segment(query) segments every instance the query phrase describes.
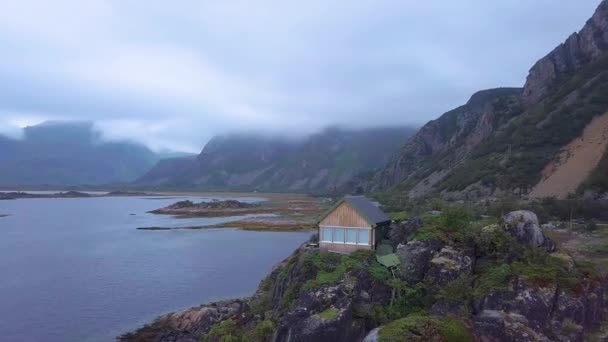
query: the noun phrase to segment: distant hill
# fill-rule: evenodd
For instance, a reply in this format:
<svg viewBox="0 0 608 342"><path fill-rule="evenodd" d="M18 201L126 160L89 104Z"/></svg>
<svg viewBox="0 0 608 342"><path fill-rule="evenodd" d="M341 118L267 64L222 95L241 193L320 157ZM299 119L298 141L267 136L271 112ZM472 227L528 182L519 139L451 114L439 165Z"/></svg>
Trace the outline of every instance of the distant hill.
<svg viewBox="0 0 608 342"><path fill-rule="evenodd" d="M156 154L145 146L129 142L107 142L100 140L99 133L94 130L91 123L57 122L47 122L42 124L25 128L23 139L12 139L0 136L0 186L41 185L95 185L113 183L130 182L142 175L152 167L162 156Z"/></svg>
<svg viewBox="0 0 608 342"><path fill-rule="evenodd" d="M160 161L154 168L135 183L140 186L151 186L159 188L181 188L215 190L326 192L340 186L358 173L373 170L386 164L391 156L416 130L410 128L399 127L356 130L350 130L334 128L297 140L274 137L264 137L256 135L232 135L218 136L211 139L196 158L177 158Z"/></svg>
<svg viewBox="0 0 608 342"><path fill-rule="evenodd" d="M597 194L608 192L608 156L605 151L608 140L608 120L597 119L608 111L608 2L603 0L596 12L580 32L573 34L562 44L532 67L523 89L507 88L488 90L477 93L463 106L442 115L439 119L429 122L395 155L384 169L362 181L368 191L398 190L412 196L440 193L447 197L460 198L506 194L531 194L538 197L548 196L565 197L570 193L592 190ZM593 139L594 143L583 146L575 141L585 138ZM573 165L583 163L585 167Z"/></svg>

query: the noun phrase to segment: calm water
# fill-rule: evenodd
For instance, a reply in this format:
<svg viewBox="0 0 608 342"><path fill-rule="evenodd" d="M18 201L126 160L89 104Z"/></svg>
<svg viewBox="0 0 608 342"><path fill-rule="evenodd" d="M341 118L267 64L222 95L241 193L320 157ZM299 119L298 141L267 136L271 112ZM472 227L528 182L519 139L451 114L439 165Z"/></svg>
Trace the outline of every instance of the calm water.
<svg viewBox="0 0 608 342"><path fill-rule="evenodd" d="M263 277L273 266L309 237L310 233L249 232L230 229L143 231L134 228L149 226L169 227L199 225L229 221L235 218L211 218L179 219L148 214L144 212L176 202L177 198L117 198L54 199L26 199L0 202L0 214L11 214L0 219L0 341L112 341L116 335L136 328L161 314L215 300L250 295Z"/></svg>

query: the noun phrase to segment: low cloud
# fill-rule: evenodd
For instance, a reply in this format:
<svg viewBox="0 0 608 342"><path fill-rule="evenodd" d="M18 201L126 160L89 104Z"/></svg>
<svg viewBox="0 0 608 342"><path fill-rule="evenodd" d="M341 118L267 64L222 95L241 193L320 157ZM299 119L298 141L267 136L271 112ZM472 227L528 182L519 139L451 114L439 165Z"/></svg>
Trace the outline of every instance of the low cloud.
<svg viewBox="0 0 608 342"><path fill-rule="evenodd" d="M468 0L456 2L383 0L327 1L206 1L180 0L173 2L125 0L58 1L23 0L5 2L0 13L0 43L3 47L3 61L0 68L0 134L15 136L16 128L42 120L92 120L107 139L135 139L155 149L167 148L196 151L213 135L234 131L250 131L299 135L309 133L329 125L365 126L421 124L462 103L475 91L491 87L523 85L528 70L534 62L582 26L598 4L599 0L564 0L557 6L553 0L495 2Z"/></svg>

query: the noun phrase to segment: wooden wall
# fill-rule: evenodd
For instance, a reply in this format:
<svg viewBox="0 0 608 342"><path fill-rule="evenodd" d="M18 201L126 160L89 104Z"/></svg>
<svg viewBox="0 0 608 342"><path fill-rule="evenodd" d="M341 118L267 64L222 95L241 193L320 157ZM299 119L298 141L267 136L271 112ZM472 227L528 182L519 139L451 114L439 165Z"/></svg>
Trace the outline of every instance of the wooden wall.
<svg viewBox="0 0 608 342"><path fill-rule="evenodd" d="M371 227L371 225L361 216L351 206L346 203L343 203L338 207L324 219L320 223L321 226L327 226L350 227Z"/></svg>

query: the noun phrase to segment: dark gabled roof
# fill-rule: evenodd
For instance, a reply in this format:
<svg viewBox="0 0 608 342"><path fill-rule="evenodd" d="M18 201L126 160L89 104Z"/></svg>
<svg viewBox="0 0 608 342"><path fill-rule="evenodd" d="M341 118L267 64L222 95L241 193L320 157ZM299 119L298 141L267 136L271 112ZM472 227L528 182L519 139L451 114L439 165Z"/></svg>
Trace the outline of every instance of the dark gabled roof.
<svg viewBox="0 0 608 342"><path fill-rule="evenodd" d="M331 214L337 207L344 203L348 204L354 209L371 225L377 225L383 223L389 222L390 218L375 205L374 203L364 196L346 196L339 201L329 210L321 217L319 221L321 221Z"/></svg>

